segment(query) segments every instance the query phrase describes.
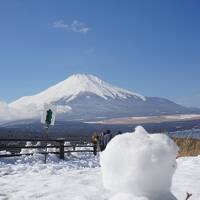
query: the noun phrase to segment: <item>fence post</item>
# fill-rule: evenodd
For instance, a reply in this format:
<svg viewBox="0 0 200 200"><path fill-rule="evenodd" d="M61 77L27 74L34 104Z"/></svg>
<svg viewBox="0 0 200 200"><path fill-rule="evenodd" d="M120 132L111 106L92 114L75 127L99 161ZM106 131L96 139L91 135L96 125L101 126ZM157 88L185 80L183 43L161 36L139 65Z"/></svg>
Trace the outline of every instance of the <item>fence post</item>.
<svg viewBox="0 0 200 200"><path fill-rule="evenodd" d="M58 141L60 146L60 150L59 155L60 155L60 159L64 160L64 138L58 138L57 141Z"/></svg>
<svg viewBox="0 0 200 200"><path fill-rule="evenodd" d="M73 151L75 151L76 150L75 143L73 146Z"/></svg>
<svg viewBox="0 0 200 200"><path fill-rule="evenodd" d="M96 157L97 153L97 144L94 144L93 149L93 153Z"/></svg>

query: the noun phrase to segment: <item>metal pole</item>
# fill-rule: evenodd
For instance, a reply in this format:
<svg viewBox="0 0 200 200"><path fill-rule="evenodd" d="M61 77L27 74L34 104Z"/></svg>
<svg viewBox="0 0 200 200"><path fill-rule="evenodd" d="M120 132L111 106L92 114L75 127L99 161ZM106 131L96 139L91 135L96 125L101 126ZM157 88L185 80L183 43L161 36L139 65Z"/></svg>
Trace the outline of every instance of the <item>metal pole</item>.
<svg viewBox="0 0 200 200"><path fill-rule="evenodd" d="M45 163L46 165L47 155L47 147L48 133L49 125L47 124L45 128L45 135L46 139L46 143L45 147L46 145L45 150Z"/></svg>

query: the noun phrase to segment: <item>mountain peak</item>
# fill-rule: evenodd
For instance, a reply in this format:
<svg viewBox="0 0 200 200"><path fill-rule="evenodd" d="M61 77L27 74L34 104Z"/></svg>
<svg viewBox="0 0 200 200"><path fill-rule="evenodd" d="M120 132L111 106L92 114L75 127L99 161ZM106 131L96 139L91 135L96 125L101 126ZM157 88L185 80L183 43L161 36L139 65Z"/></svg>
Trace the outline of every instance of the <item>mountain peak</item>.
<svg viewBox="0 0 200 200"><path fill-rule="evenodd" d="M82 92L90 92L95 94L105 99L109 98L107 97L115 98L117 97L122 98L126 98L129 96L135 96L140 99L145 100L145 97L139 94L134 93L117 87L110 84L104 81L93 75L89 74L74 74L70 76L65 80L57 85L59 88L59 89L63 88L64 90L68 89L70 94L70 95L74 96L77 95ZM73 96L72 99L74 98Z"/></svg>
<svg viewBox="0 0 200 200"><path fill-rule="evenodd" d="M99 78L91 74L73 74L70 76L65 80L63 82L67 81L71 81L79 83L78 82L84 83L83 82L95 81L102 82Z"/></svg>
<svg viewBox="0 0 200 200"><path fill-rule="evenodd" d="M91 74L84 74L76 73L78 74L73 74L68 77L67 79L75 78L79 79L86 78L97 78L97 77Z"/></svg>

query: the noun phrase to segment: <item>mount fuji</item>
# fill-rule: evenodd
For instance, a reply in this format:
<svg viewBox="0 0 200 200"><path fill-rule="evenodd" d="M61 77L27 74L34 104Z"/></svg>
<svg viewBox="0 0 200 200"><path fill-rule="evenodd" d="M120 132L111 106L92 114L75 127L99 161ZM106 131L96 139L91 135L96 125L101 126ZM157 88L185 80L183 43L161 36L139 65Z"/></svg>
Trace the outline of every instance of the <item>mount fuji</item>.
<svg viewBox="0 0 200 200"><path fill-rule="evenodd" d="M52 104L57 106L57 120L87 120L105 118L127 117L138 116L150 116L182 114L200 113L199 109L195 109L184 107L164 98L154 97L146 97L140 94L128 91L117 87L103 81L96 76L83 74L75 74L63 81L47 89L36 95L23 97L9 104L9 108L19 111L20 109L24 113L29 113L29 115L24 114L22 118L31 118L29 117L38 118L39 114L43 108L44 104Z"/></svg>

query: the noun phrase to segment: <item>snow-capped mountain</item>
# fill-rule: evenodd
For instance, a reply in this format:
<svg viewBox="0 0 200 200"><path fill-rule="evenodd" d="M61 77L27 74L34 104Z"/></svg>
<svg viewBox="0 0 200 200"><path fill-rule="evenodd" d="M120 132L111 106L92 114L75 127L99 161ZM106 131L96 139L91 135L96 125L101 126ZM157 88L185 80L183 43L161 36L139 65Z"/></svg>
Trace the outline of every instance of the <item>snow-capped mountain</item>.
<svg viewBox="0 0 200 200"><path fill-rule="evenodd" d="M33 96L29 96L23 97L16 101L10 104L11 107L16 108L23 108L24 106L28 106L32 104L36 105L38 107L47 103L57 102L61 100L67 104L68 103L75 99L82 93L92 93L92 94L100 97L105 100L108 100L109 98L114 99L126 99L130 97L133 97L144 101L146 100L144 96L113 86L112 85L107 83L92 75L78 74L77 75L73 75L68 78L65 80L55 85L40 93ZM89 96L86 97L89 98Z"/></svg>
<svg viewBox="0 0 200 200"><path fill-rule="evenodd" d="M179 105L166 99L153 97L146 97L140 94L128 91L117 87L103 81L95 76L91 75L80 74L76 74L71 76L65 80L55 85L36 95L23 97L9 104L9 107L18 110L31 110L31 112L39 111L43 109L44 104L53 104L57 106L58 118L64 120L78 120L82 119L84 120L98 118L105 118L131 116L161 115L165 114L190 113L198 112Z"/></svg>

